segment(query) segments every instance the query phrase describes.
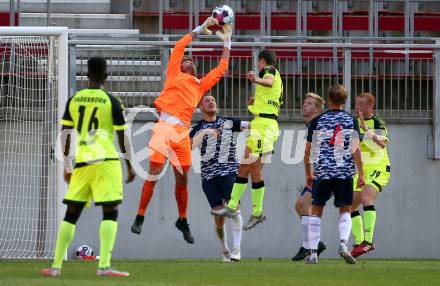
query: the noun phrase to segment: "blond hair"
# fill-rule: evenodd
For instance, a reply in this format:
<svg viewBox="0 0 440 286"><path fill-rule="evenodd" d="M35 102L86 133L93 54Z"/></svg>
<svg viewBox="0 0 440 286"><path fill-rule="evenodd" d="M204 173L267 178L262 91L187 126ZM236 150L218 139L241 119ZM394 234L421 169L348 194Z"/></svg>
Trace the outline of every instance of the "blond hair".
<svg viewBox="0 0 440 286"><path fill-rule="evenodd" d="M323 98L316 94L312 92L309 92L305 95L305 99L310 98L312 98L315 102L315 107L321 110L321 112L324 108L324 106L325 102Z"/></svg>
<svg viewBox="0 0 440 286"><path fill-rule="evenodd" d="M374 107L375 105L375 99L374 95L373 95L370 93L362 93L358 95L357 96L357 97L362 98L366 98L369 105Z"/></svg>

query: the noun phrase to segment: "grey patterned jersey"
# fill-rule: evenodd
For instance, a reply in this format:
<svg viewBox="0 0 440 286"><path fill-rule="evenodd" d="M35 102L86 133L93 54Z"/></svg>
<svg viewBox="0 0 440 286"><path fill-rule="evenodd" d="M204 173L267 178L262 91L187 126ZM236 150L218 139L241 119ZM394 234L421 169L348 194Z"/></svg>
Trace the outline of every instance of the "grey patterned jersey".
<svg viewBox="0 0 440 286"><path fill-rule="evenodd" d="M204 129L216 129L219 131L220 135L217 140L210 138L206 135L204 137L201 146L201 176L202 180L208 180L217 177L225 176L233 174L237 174L239 164L236 159L236 149L233 136L233 132L237 132L241 131L241 120L233 118L229 118L220 116L217 116L216 120L211 122L202 120L192 127L190 134L191 139L200 131Z"/></svg>
<svg viewBox="0 0 440 286"><path fill-rule="evenodd" d="M342 110L330 110L318 116L311 121L308 130L307 141L312 143L311 159L314 165L314 169L315 179L330 179L337 178L341 179L352 178L355 173L355 164L352 152L353 145L359 138L359 126L357 120L348 113Z"/></svg>

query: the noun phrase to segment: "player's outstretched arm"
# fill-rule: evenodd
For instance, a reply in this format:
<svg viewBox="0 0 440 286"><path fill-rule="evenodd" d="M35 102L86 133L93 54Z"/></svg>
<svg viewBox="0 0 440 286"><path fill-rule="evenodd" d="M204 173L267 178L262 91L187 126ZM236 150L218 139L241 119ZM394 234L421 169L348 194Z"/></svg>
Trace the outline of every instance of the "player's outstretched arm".
<svg viewBox="0 0 440 286"><path fill-rule="evenodd" d="M169 61L167 67L167 71L166 76L172 76L181 72L180 65L181 67L181 62L184 55L184 50L187 45L192 41L194 34L195 36L194 32L192 32L187 34L178 41L175 46L170 56Z"/></svg>
<svg viewBox="0 0 440 286"><path fill-rule="evenodd" d="M226 72L228 68L229 61L230 55L231 44L232 28L233 30L232 24L225 24L223 27L223 33L218 31L217 30L217 35L222 39L224 43L224 47L222 52L220 61L218 66L212 70L201 80L201 84L205 93L207 91L214 85L223 77Z"/></svg>
<svg viewBox="0 0 440 286"><path fill-rule="evenodd" d="M187 34L178 41L175 46L170 56L169 62L167 68L167 76L176 74L180 72L180 67L182 59L184 55L184 50L187 45L191 42L193 38L202 33L208 34L212 32L208 30L208 27L216 24L215 20L210 16L203 24L197 27L191 32Z"/></svg>
<svg viewBox="0 0 440 286"><path fill-rule="evenodd" d="M132 157L132 147L130 137L126 134L124 130L116 130L117 134L119 146L121 151L124 155L124 159L126 164L127 170L127 176L126 183L129 183L133 181L135 177L135 173L134 169L133 169L130 161Z"/></svg>

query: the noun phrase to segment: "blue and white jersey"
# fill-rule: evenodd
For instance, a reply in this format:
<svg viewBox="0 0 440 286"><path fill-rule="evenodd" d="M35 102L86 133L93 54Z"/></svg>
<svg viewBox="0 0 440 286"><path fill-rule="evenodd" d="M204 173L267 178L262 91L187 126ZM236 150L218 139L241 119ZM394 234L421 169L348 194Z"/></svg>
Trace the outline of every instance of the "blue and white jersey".
<svg viewBox="0 0 440 286"><path fill-rule="evenodd" d="M200 131L204 129L216 129L219 131L220 135L217 140L210 138L206 135L204 137L201 146L201 176L202 180L208 180L217 177L226 176L231 174L236 175L238 171L239 164L236 158L236 148L233 136L233 132L241 132L241 120L233 118L229 118L218 116L215 121L210 122L203 120L199 121L192 129L189 136L192 138Z"/></svg>
<svg viewBox="0 0 440 286"><path fill-rule="evenodd" d="M359 139L359 126L357 120L348 113L342 110L329 110L318 116L311 121L308 130L307 141L312 143L311 160L314 165L314 171L315 179L342 179L353 178L356 171L353 155L353 146Z"/></svg>

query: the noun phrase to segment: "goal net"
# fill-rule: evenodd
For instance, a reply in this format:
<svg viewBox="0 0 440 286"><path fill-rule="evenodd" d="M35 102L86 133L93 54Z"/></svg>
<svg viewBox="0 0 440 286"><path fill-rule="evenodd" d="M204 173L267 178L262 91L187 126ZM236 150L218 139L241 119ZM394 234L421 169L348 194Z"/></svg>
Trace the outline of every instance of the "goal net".
<svg viewBox="0 0 440 286"><path fill-rule="evenodd" d="M61 198L65 186L62 182L62 162L56 160L55 151L60 115L67 99L67 28L13 28L0 28L0 198L0 258L52 258L61 209Z"/></svg>

